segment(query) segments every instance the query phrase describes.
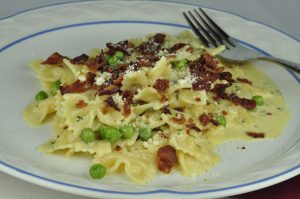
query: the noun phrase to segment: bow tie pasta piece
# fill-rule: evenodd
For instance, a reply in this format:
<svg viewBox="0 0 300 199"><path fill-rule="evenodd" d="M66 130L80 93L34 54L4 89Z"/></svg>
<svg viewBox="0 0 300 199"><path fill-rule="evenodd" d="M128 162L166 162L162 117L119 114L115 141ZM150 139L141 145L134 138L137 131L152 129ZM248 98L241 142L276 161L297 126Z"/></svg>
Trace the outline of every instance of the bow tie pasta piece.
<svg viewBox="0 0 300 199"><path fill-rule="evenodd" d="M50 153L61 150L68 149L73 153L78 152L86 152L92 154L96 154L97 156L101 156L112 151L111 149L111 145L109 142L101 141L91 143L87 144L81 141L79 137L74 136L73 134L66 130L53 142L52 140L52 144L48 145L49 146L47 150L44 152ZM70 151L68 155L71 155Z"/></svg>
<svg viewBox="0 0 300 199"><path fill-rule="evenodd" d="M107 172L109 176L115 173L124 172L128 178L137 183L144 184L148 182L155 176L156 172L156 166L154 163L154 155L146 151L137 151L139 152L131 153L122 152L116 153L109 153L95 159L94 158L94 163L99 163L103 165L107 168Z"/></svg>
<svg viewBox="0 0 300 199"><path fill-rule="evenodd" d="M41 82L44 90L50 90L51 88L52 83L58 80L59 80L63 83L70 84L74 82L77 78L67 66L63 65L60 67L55 67L41 64L41 60L37 60L30 63L30 66L33 71L34 71L37 77Z"/></svg>
<svg viewBox="0 0 300 199"><path fill-rule="evenodd" d="M150 111L152 112L147 112L141 116L136 119L136 122L137 126L142 127L147 127L151 129L153 129L161 126L166 123L165 122L163 118L162 120L162 115L160 111Z"/></svg>
<svg viewBox="0 0 300 199"><path fill-rule="evenodd" d="M190 154L185 153L181 151L178 151L177 154L180 170L183 175L193 177L204 173L211 169L214 166L219 162L219 157L215 154L209 151L202 152L200 157L191 156Z"/></svg>
<svg viewBox="0 0 300 199"><path fill-rule="evenodd" d="M184 89L185 90L180 90L179 93L178 100L184 105L206 105L207 101L207 97L208 98L205 90L197 91L190 90Z"/></svg>
<svg viewBox="0 0 300 199"><path fill-rule="evenodd" d="M55 111L57 100L55 97L51 97L39 102L35 102L31 104L26 107L23 113L23 117L27 124L31 126L37 126L43 124L47 118L47 116L48 116L55 112Z"/></svg>
<svg viewBox="0 0 300 199"><path fill-rule="evenodd" d="M73 74L75 78L76 79L81 78L79 77L89 72L89 70L86 65L75 64L71 63L69 59L63 59L63 61L66 67L69 68L69 69Z"/></svg>
<svg viewBox="0 0 300 199"><path fill-rule="evenodd" d="M161 59L157 62L156 63L154 67L149 70L147 74L148 76L148 78L151 83L151 85L153 85L157 79L168 79L170 75L172 69L171 68L171 64L168 63L165 57L161 57Z"/></svg>
<svg viewBox="0 0 300 199"><path fill-rule="evenodd" d="M203 146L199 145L200 144L195 143L195 138L184 133L182 133L178 135L177 133L173 133L171 136L169 141L171 146L172 146L176 149L188 154L195 157L199 158L201 157L204 150L206 151L207 150L202 148L207 148L207 146L203 144Z"/></svg>
<svg viewBox="0 0 300 199"><path fill-rule="evenodd" d="M157 90L156 90L152 87L148 87L138 90L138 92L134 97L135 100L140 100L145 102L149 102L157 100L157 101L161 99L161 97L158 93Z"/></svg>
<svg viewBox="0 0 300 199"><path fill-rule="evenodd" d="M124 90L134 91L138 89L139 88L141 89L149 85L150 85L149 79L148 78L145 72L145 70L140 70L136 71L131 71L125 74L123 78L125 79L122 81L122 85L121 89Z"/></svg>
<svg viewBox="0 0 300 199"><path fill-rule="evenodd" d="M101 106L101 101L96 101L90 102L87 97L81 94L66 94L63 96L63 100L60 105L60 110L57 115L59 115L66 118L66 124L69 130L72 130L76 135L80 135L81 130L87 127L94 126L94 121L96 117L97 113L97 110L99 110ZM78 103L79 103L83 101L86 105L83 107L78 107Z"/></svg>
<svg viewBox="0 0 300 199"><path fill-rule="evenodd" d="M150 109L154 110L158 110L162 108L165 105L159 100L154 100L156 101L152 101L148 103L142 105L138 105L134 107L133 108L133 112L137 115L139 115Z"/></svg>

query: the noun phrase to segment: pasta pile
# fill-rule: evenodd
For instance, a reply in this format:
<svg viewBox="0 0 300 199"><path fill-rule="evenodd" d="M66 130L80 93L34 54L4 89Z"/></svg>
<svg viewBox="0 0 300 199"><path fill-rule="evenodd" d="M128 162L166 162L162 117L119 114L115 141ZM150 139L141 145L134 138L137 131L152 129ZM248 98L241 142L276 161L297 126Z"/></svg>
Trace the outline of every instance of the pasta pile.
<svg viewBox="0 0 300 199"><path fill-rule="evenodd" d="M31 67L42 84L43 90L42 95L36 96L36 101L27 106L24 112L24 120L31 126L38 126L51 119L53 123L54 138L42 147L44 152L49 153L64 150L68 156L78 152L90 153L93 157L93 163L103 165L106 169L107 175L118 173L123 173L131 180L138 183L147 183L156 176L159 172L167 174L174 170L180 171L184 176L197 176L209 170L219 161L219 157L214 151L214 145L209 138L224 129L243 124L238 123L242 117L251 118L251 113L260 102L251 96L263 96L265 91L253 86L241 69L224 65L214 57L224 49L224 45L214 49L205 48L190 32L186 31L175 36L159 33L142 38L121 41L117 43L107 43L107 47L101 50L95 49L88 55L83 54L72 59L54 52L47 60L36 60L31 63ZM263 133L247 132L248 136L255 137L265 137ZM238 96L238 87L245 91L243 96ZM87 131L86 136L82 131Z"/></svg>

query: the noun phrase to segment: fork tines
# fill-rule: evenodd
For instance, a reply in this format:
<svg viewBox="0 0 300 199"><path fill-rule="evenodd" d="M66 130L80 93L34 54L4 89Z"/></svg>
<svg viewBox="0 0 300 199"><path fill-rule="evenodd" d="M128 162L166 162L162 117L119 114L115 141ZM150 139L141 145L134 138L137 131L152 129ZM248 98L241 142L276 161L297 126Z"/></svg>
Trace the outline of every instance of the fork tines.
<svg viewBox="0 0 300 199"><path fill-rule="evenodd" d="M194 9L194 14L190 11L186 12L188 13L183 12L183 14L186 20L189 24L194 32L199 38L206 47L217 47L220 45L224 45L227 47L225 48L235 47L234 43L233 42L227 33L223 30L205 13L202 8L199 8L199 12L197 9Z"/></svg>

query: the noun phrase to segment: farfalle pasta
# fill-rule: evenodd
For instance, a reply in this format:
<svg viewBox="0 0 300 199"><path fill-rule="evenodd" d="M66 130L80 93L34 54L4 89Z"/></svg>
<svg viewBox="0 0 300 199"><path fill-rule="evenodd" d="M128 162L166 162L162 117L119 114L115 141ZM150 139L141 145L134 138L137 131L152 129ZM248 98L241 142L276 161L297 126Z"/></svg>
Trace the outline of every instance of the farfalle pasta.
<svg viewBox="0 0 300 199"><path fill-rule="evenodd" d="M224 45L214 49L205 48L190 32L186 31L174 36L160 33L149 35L142 39L136 39L124 40L117 43L107 43L104 49L94 49L90 55L83 54L74 58L70 58L55 52L45 60L35 60L30 65L44 89L36 95L35 100L24 109L24 121L31 126L39 126L52 119L54 138L39 148L45 153L53 153L63 150L69 157L78 152L89 153L93 158L93 164L90 170L90 175L94 178L102 178L105 174L110 175L118 173L123 173L131 180L138 183L147 183L159 173L169 173L178 171L187 176L197 176L212 169L220 160L219 155L215 152L215 148L226 140L239 139L246 139L255 140L266 137L276 137L281 131L289 115L282 96L275 84L263 74L251 66L236 66L222 62L214 57L224 49ZM283 122L275 126L270 124L279 119Z"/></svg>

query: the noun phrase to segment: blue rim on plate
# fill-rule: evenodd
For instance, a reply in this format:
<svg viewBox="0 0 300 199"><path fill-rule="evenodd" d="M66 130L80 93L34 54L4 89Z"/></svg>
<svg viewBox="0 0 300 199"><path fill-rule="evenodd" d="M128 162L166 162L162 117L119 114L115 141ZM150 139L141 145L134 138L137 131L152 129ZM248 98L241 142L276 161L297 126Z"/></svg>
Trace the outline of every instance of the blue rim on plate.
<svg viewBox="0 0 300 199"><path fill-rule="evenodd" d="M189 192L168 190L166 189L157 189L152 191L138 192L133 192L113 191L81 186L67 183L43 177L30 172L26 171L4 162L0 160L0 164L8 169L15 171L24 175L55 184L73 188L77 188L90 191L106 193L114 194L137 195L143 195L159 193L178 194L188 195L197 194L214 193L216 192L232 190L257 184L271 180L289 173L298 169L300 169L300 164L287 170L272 176L255 181L238 185L223 188L206 190L200 191L193 191ZM190 27L182 24L171 23L165 22L149 21L127 20L112 20L110 21L95 21L83 23L73 24L67 25L45 30L35 33L26 36L16 40L0 48L0 53L24 41L37 36L64 29L73 28L81 26L98 25L105 24L120 23L143 24L153 24L157 25L170 26L187 29L190 29ZM271 56L270 54L257 47L245 42L241 40L235 39L239 42L266 55ZM254 22L264 25L281 33L295 40L295 41L300 42L299 40L277 29L262 23L255 21ZM27 10L17 13L8 17L7 18L15 16L22 13L45 7L54 6L50 5ZM288 71L300 85L300 78L294 73L290 70ZM237 15L233 13L228 12L211 8L209 9L220 11L241 17L249 21L254 21L249 19L242 16ZM66 3L61 3L59 4L53 4L55 5L68 4ZM189 5L200 6L195 4L184 4ZM163 1L166 2L172 2L170 1ZM78 2L83 2L81 1L75 1ZM67 2L70 3L75 3L73 2ZM5 19L3 17L1 20Z"/></svg>
<svg viewBox="0 0 300 199"><path fill-rule="evenodd" d="M254 20L238 14L228 11L220 9L213 8L208 6L204 6L200 4L188 3L175 2L171 0L146 0L148 1L157 2L161 2L177 4L186 5L196 6L209 9L218 11L226 13L240 17L246 20L260 24L270 28L287 36L295 40L300 43L300 39L297 38L281 30L267 24L263 23L264 22ZM18 15L28 12L43 8L54 6L69 4L87 2L96 2L99 0L74 0L74 1L59 3L52 4L43 6L40 6L24 10L20 11L8 16L1 18L0 17L0 21L6 19L11 18ZM134 1L140 1L138 0L131 0Z"/></svg>

